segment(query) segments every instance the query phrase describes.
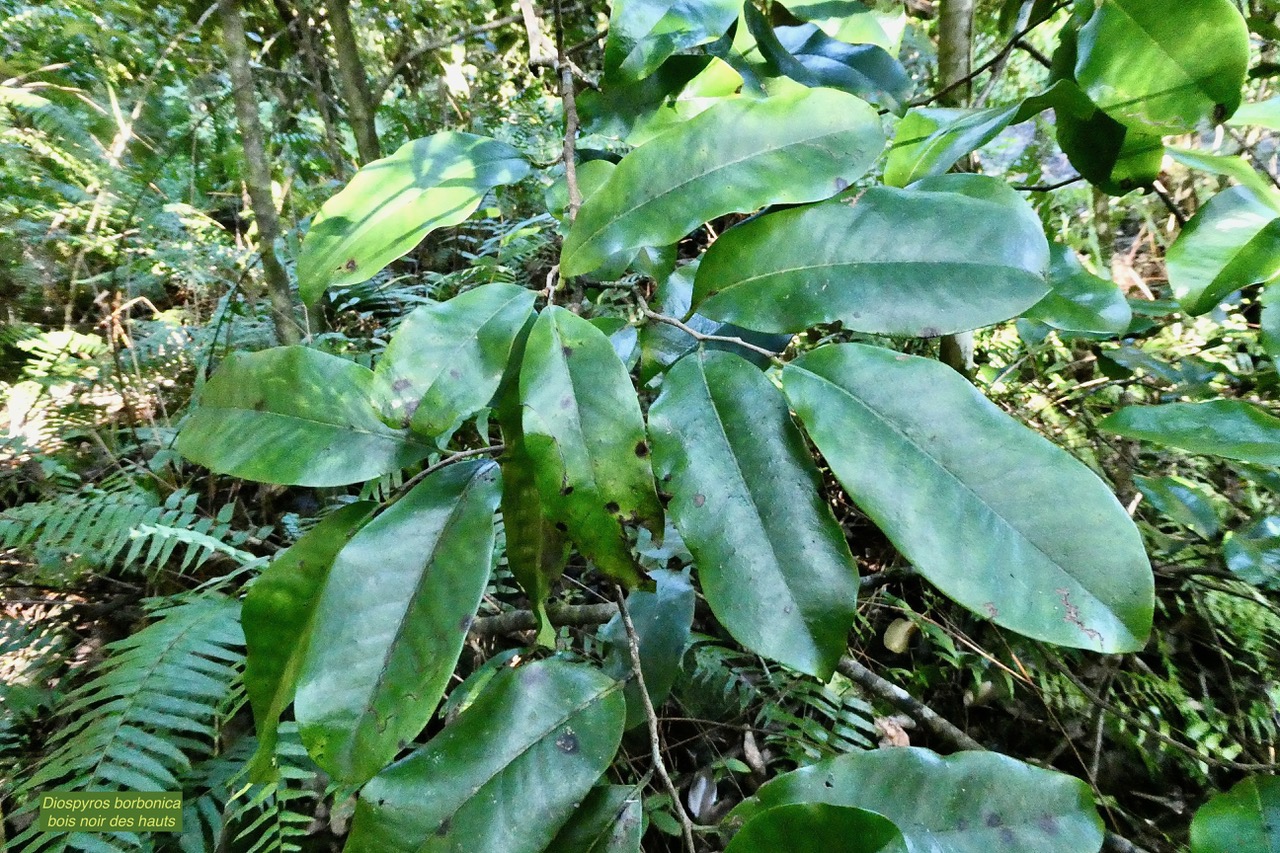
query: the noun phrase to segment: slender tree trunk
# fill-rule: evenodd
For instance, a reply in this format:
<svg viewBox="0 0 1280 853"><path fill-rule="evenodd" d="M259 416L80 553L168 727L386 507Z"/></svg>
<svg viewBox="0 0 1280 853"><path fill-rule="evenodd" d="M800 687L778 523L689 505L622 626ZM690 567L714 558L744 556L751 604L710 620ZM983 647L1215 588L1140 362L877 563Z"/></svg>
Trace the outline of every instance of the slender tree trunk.
<svg viewBox="0 0 1280 853"><path fill-rule="evenodd" d="M381 157L375 121L376 105L373 101L364 67L360 59L350 19L347 0L326 0L330 26L335 42L338 72L348 106L348 114L356 140L361 163L366 164Z"/></svg>
<svg viewBox="0 0 1280 853"><path fill-rule="evenodd" d="M939 7L938 32L938 90L944 93L939 99L944 105L958 107L967 105L971 96L971 83L967 80L971 72L972 29L976 0L941 0ZM972 375L974 367L973 352L974 344L972 331L942 336L939 359L967 377Z"/></svg>
<svg viewBox="0 0 1280 853"><path fill-rule="evenodd" d="M224 46L227 53L235 107L245 160L245 182L257 226L262 267L266 281L276 333L282 344L297 344L301 339L287 273L276 254L275 246L279 233L279 223L271 190L271 181L265 155L264 134L258 115L259 104L253 82L241 11L238 0L219 0Z"/></svg>

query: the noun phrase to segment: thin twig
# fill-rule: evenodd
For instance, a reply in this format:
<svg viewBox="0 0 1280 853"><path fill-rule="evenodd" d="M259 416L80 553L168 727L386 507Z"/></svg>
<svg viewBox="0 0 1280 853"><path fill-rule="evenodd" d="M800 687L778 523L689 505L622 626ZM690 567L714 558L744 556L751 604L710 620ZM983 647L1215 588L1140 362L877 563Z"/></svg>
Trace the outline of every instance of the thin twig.
<svg viewBox="0 0 1280 853"><path fill-rule="evenodd" d="M1014 186L1015 190L1030 192L1047 192L1061 188L1077 182L1083 179L1079 174L1070 178L1050 184L1044 185L1020 185Z"/></svg>
<svg viewBox="0 0 1280 853"><path fill-rule="evenodd" d="M625 591L619 586L617 592L618 607L626 633L633 670L648 726L651 751L654 768L663 782L672 800L673 807L681 824L685 846L687 853L696 853L693 837L693 824L680 798L679 793L671 779L662 757L662 748L656 713L646 687L642 671L638 637L627 606Z"/></svg>
<svg viewBox="0 0 1280 853"><path fill-rule="evenodd" d="M1152 185L1154 191L1160 198L1178 223L1180 227L1185 227L1187 219L1160 181L1154 181Z"/></svg>
<svg viewBox="0 0 1280 853"><path fill-rule="evenodd" d="M735 345L776 361L779 359L780 354L756 345L737 337L725 336L701 333L676 318L661 314L650 309L647 305L640 303L639 307L643 315L648 319L667 324L679 329L700 342L721 342Z"/></svg>
<svg viewBox="0 0 1280 853"><path fill-rule="evenodd" d="M521 14L513 14L468 29L450 36L430 42L413 49L397 61L384 79L377 87L377 95L374 99L375 103L380 102L382 96L390 86L397 74L413 61L423 55L443 48L477 35L521 21Z"/></svg>
<svg viewBox="0 0 1280 853"><path fill-rule="evenodd" d="M413 488L431 474L447 466L471 457L490 454L497 455L505 451L505 445L492 445L485 447L460 451L438 461L412 477L397 489L395 493L384 505L384 509L399 500Z"/></svg>

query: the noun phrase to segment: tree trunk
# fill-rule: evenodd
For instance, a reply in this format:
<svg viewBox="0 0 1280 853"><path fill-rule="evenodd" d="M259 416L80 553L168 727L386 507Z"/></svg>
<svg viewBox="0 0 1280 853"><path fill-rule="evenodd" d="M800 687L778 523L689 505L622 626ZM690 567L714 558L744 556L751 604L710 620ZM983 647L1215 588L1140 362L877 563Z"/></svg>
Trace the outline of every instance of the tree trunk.
<svg viewBox="0 0 1280 853"><path fill-rule="evenodd" d="M971 82L967 79L971 73L972 29L976 0L940 0L938 23L938 91L943 92L938 101L947 106L958 107L967 106L971 96ZM939 359L967 377L971 376L974 368L973 350L974 344L972 331L943 336L941 341Z"/></svg>
<svg viewBox="0 0 1280 853"><path fill-rule="evenodd" d="M238 0L219 0L224 46L226 50L238 124L240 130L245 162L244 179L257 226L262 267L266 281L276 333L281 344L297 344L300 340L300 333L287 274L274 249L279 233L279 223L272 195L270 174L266 162L263 130L259 120L259 106L252 78L242 16Z"/></svg>
<svg viewBox="0 0 1280 853"><path fill-rule="evenodd" d="M375 122L376 106L373 101L364 67L359 56L350 19L347 0L326 0L330 27L334 37L338 72L347 103L349 116L362 165L378 159L381 155Z"/></svg>

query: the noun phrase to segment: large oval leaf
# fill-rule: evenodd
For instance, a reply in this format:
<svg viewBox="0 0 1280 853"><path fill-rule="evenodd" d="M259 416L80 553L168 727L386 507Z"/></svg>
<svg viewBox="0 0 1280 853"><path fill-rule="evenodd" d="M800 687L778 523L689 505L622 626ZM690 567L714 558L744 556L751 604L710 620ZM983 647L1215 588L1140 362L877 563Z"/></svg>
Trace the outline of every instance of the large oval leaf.
<svg viewBox="0 0 1280 853"><path fill-rule="evenodd" d="M1106 652L1132 651L1142 647L1151 625L1154 602L1153 577L1138 530L1105 484L1065 451L1008 417L956 372L938 362L865 345L848 344L819 348L784 368L784 393L849 495L885 533L915 568L955 601L1005 627L1048 642Z"/></svg>
<svg viewBox="0 0 1280 853"><path fill-rule="evenodd" d="M1048 294L1049 247L1036 214L1016 192L998 179L973 175L946 175L920 181L907 189L873 187L855 202L843 199L767 215L725 232L706 253L697 274L693 305L705 316L765 332L797 332L817 324L841 321L849 329L874 333L931 337L985 326L1017 316Z"/></svg>
<svg viewBox="0 0 1280 853"><path fill-rule="evenodd" d="M417 433L433 437L452 432L465 419L487 405L499 386L516 337L531 315L535 292L515 285L488 284L438 304L419 307L403 320L375 369L372 395L385 421L395 426L409 426Z"/></svg>
<svg viewBox="0 0 1280 853"><path fill-rule="evenodd" d="M210 379L200 396L200 404L181 428L176 447L183 456L218 472L261 482L318 487L338 486L364 481L397 470L425 457L433 448L402 431L383 425L370 402L374 372L353 362L306 347L294 346L229 356Z"/></svg>
<svg viewBox="0 0 1280 853"><path fill-rule="evenodd" d="M488 581L495 535L493 517L501 492L497 465L488 461L458 463L434 473L358 532L336 558L314 617L313 634L325 641L309 645L302 667L294 708L304 742L316 762L335 778L354 783L364 782L385 766L408 741L417 736L437 706L455 666L470 623Z"/></svg>
<svg viewBox="0 0 1280 853"><path fill-rule="evenodd" d="M623 524L641 523L659 538L663 530L663 511L657 497L638 399L629 377L607 336L591 323L556 305L542 311L529 335L520 376L524 440L548 517L557 522L603 573L630 585L641 577L627 544Z"/></svg>
<svg viewBox="0 0 1280 853"><path fill-rule="evenodd" d="M910 853L1097 853L1103 841L1103 827L1085 782L990 752L963 752L944 758L920 748L893 748L846 754L785 774L764 785L753 798L743 802L730 816L751 820L758 814L789 803L823 803L867 809L890 819L903 834Z"/></svg>
<svg viewBox="0 0 1280 853"><path fill-rule="evenodd" d="M1236 186L1217 194L1196 212L1167 251L1168 278L1174 293L1186 312L1198 315L1212 310L1225 297L1234 291L1251 284L1270 281L1280 274L1280 210L1264 196L1245 186Z"/></svg>
<svg viewBox="0 0 1280 853"><path fill-rule="evenodd" d="M837 850L843 853L908 853L905 841L900 831L890 820L873 812L851 807L821 803L788 803L760 812L734 836L724 853L829 853Z"/></svg>
<svg viewBox="0 0 1280 853"><path fill-rule="evenodd" d="M244 600L241 617L247 650L244 678L246 690L253 712L258 746L250 771L260 781L271 776L280 715L293 699L301 667L312 636L319 600L335 558L377 506L364 500L348 505L324 518L281 555L256 579Z"/></svg>
<svg viewBox="0 0 1280 853"><path fill-rule="evenodd" d="M847 647L846 638L856 613L857 570L841 530L822 497L818 472L780 393L759 370L731 353L698 351L680 360L665 376L662 392L649 413L658 476L673 496L668 510L695 562L703 591L718 620L745 647L804 672L826 679Z"/></svg>
<svg viewBox="0 0 1280 853"><path fill-rule="evenodd" d="M390 156L363 166L344 189L323 205L304 239L298 262L299 293L304 303L313 304L329 286L353 284L368 280L388 264L412 250L432 230L461 222L476 210L488 189L518 181L527 176L530 166L514 147L487 137L457 132L444 132L406 143Z"/></svg>
<svg viewBox="0 0 1280 853"><path fill-rule="evenodd" d="M584 203L563 246L560 271L565 277L590 272L618 253L674 243L703 223L724 214L751 211L766 204L807 202L826 198L844 189L870 169L885 143L879 117L869 105L854 96L832 90L814 88L762 100L735 99L723 101L634 150L623 159L603 187Z"/></svg>
<svg viewBox="0 0 1280 853"><path fill-rule="evenodd" d="M350 853L384 853L432 851L461 853L542 853L610 764L620 742L625 711L619 684L595 668L555 658L498 672L472 704L455 721L420 750L381 773L362 790L346 850Z"/></svg>
<svg viewBox="0 0 1280 853"><path fill-rule="evenodd" d="M612 80L625 81L642 80L652 75L667 58L678 52L718 38L725 33L737 18L742 5L734 0L616 0L611 5L612 9L604 59L606 75Z"/></svg>
<svg viewBox="0 0 1280 853"><path fill-rule="evenodd" d="M1214 797L1197 811L1192 822L1190 835L1191 853L1280 853L1280 776L1257 776L1244 779L1227 792Z"/></svg>
<svg viewBox="0 0 1280 853"><path fill-rule="evenodd" d="M1174 15L1166 0L1099 0L1092 15L1079 32L1075 75L1082 88L1103 111L1121 123L1144 132L1166 135L1194 130L1203 121L1219 122L1231 116L1240 105L1249 58L1249 38L1245 21L1231 0L1180 0Z"/></svg>
<svg viewBox="0 0 1280 853"><path fill-rule="evenodd" d="M1280 419L1249 403L1238 400L1220 400L1198 403L1174 403L1152 406L1129 406L1108 416L1098 424L1101 428L1126 437L1179 448L1193 453L1217 456L1265 465L1280 465Z"/></svg>

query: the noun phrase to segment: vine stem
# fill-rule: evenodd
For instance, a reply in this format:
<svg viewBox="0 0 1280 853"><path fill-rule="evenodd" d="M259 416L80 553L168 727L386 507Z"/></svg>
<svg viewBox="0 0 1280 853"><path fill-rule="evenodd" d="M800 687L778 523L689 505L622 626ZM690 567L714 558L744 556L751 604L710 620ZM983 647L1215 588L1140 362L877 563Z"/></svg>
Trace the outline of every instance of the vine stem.
<svg viewBox="0 0 1280 853"><path fill-rule="evenodd" d="M640 656L639 641L627 604L624 590L619 586L617 590L618 608L626 634L632 665L648 727L653 765L669 794L681 825L686 853L696 853L693 835L693 824L683 804L662 758L662 748L656 713L648 692L643 676Z"/></svg>
<svg viewBox="0 0 1280 853"><path fill-rule="evenodd" d="M675 327L697 340L701 342L707 341L729 343L743 348L778 362L780 353L774 352L746 341L738 337L725 336L701 333L676 318L658 313L650 309L642 300L639 304L640 312L648 319Z"/></svg>
<svg viewBox="0 0 1280 853"><path fill-rule="evenodd" d="M431 474L447 466L471 457L492 454L500 454L506 450L505 445L499 444L457 452L438 461L412 477L397 489L395 494L384 504L384 509L399 500L413 488Z"/></svg>

